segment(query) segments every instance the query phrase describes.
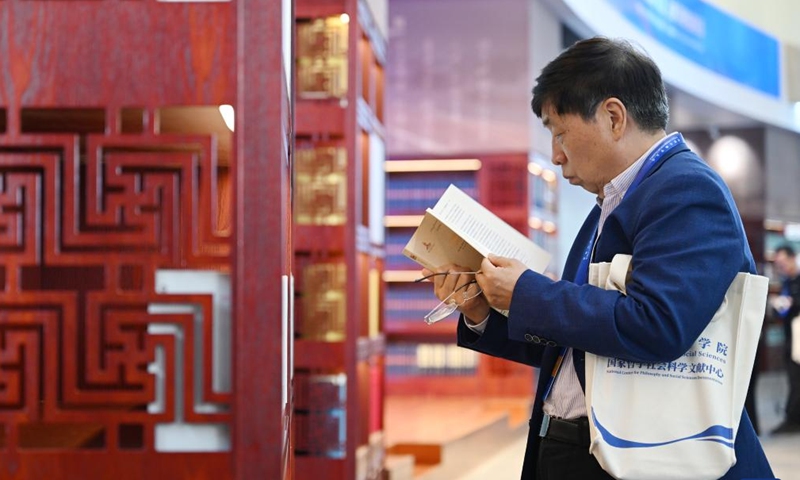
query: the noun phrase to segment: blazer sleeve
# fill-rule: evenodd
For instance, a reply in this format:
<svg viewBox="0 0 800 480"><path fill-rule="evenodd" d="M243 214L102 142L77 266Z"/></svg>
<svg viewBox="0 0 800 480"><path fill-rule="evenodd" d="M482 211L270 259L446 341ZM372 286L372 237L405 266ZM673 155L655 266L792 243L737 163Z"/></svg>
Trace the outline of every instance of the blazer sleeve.
<svg viewBox="0 0 800 480"><path fill-rule="evenodd" d="M685 353L710 321L723 299L729 285L739 271L755 270L740 220L727 188L711 173L688 169L684 174L672 174L669 181L643 182L638 190L623 202L629 201L627 211L636 213L614 227L626 231L630 245L614 245L618 253L632 253L633 268L626 296L589 285L580 285L565 281L554 281L528 270L520 277L513 292L508 323L509 339L523 341L526 332L592 353L639 361L657 362L670 361ZM602 234L597 249L602 246Z"/></svg>
<svg viewBox="0 0 800 480"><path fill-rule="evenodd" d="M508 320L503 316L492 309L484 334L477 334L466 326L462 315L458 322L457 333L458 337L457 341L459 346L497 357L540 368L544 347L540 345L532 345L509 340Z"/></svg>

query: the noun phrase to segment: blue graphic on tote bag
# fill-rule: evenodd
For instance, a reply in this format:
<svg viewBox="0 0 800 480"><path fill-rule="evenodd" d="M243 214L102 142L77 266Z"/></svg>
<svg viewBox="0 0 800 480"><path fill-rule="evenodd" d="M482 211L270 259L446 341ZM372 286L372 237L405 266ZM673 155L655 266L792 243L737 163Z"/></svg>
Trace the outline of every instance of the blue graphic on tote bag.
<svg viewBox="0 0 800 480"><path fill-rule="evenodd" d="M608 445L619 448L641 448L656 447L690 440L709 441L716 442L726 446L732 449L734 448L734 433L732 428L719 425L715 425L695 435L675 439L667 441L652 443L639 442L632 440L628 440L615 436L604 427L598 419L593 408L592 410L593 420L596 427L601 434L604 440Z"/></svg>

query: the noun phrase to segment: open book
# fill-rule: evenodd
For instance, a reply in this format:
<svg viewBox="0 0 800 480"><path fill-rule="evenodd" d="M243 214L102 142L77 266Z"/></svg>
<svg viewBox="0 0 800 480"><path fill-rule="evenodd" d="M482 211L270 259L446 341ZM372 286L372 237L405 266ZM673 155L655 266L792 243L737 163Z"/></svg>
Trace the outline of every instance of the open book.
<svg viewBox="0 0 800 480"><path fill-rule="evenodd" d="M421 223L404 249L403 254L430 270L446 264L457 264L475 271L479 270L483 259L490 253L519 260L530 269L539 273L543 272L550 260L550 254L480 204L454 185L450 185L433 208L427 210Z"/></svg>

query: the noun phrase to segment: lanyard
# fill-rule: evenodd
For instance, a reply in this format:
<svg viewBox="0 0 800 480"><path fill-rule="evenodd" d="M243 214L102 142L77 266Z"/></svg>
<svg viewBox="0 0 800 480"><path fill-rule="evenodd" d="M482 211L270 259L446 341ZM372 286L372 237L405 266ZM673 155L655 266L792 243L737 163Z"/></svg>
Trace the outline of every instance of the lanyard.
<svg viewBox="0 0 800 480"><path fill-rule="evenodd" d="M674 133L664 138L661 144L648 155L636 176L624 195L627 196L635 190L660 159L675 146L683 143L683 136L679 133ZM595 243L598 236L598 225L595 229L587 245L575 275L574 283L582 285L588 282L588 271L592 256ZM556 361L544 393L543 400L547 399L551 391L566 354L568 347L562 347Z"/></svg>

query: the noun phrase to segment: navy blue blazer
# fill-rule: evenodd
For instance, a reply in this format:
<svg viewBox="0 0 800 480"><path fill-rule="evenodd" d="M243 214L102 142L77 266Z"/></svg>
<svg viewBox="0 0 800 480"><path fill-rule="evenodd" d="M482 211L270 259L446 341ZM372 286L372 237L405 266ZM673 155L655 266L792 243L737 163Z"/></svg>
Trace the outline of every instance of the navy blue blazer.
<svg viewBox="0 0 800 480"><path fill-rule="evenodd" d="M474 334L461 320L458 327L458 345L484 353L541 368L532 415L522 475L523 480L535 479L539 440L538 433L543 417L541 393L545 388L561 345L572 347L575 370L584 388L584 352L644 362L669 362L685 353L711 320L737 272L755 272L755 265L732 194L720 177L681 142L661 158L635 190L627 195L606 220L596 244L593 262L610 262L616 253L631 254L633 266L626 296L592 286L573 283L580 260L597 226L601 208L595 207L588 215L570 251L561 281L555 281L529 270L520 277L514 289L508 319L493 310L483 335ZM735 442L737 461L723 479L774 478L770 467L747 414L744 410Z"/></svg>

